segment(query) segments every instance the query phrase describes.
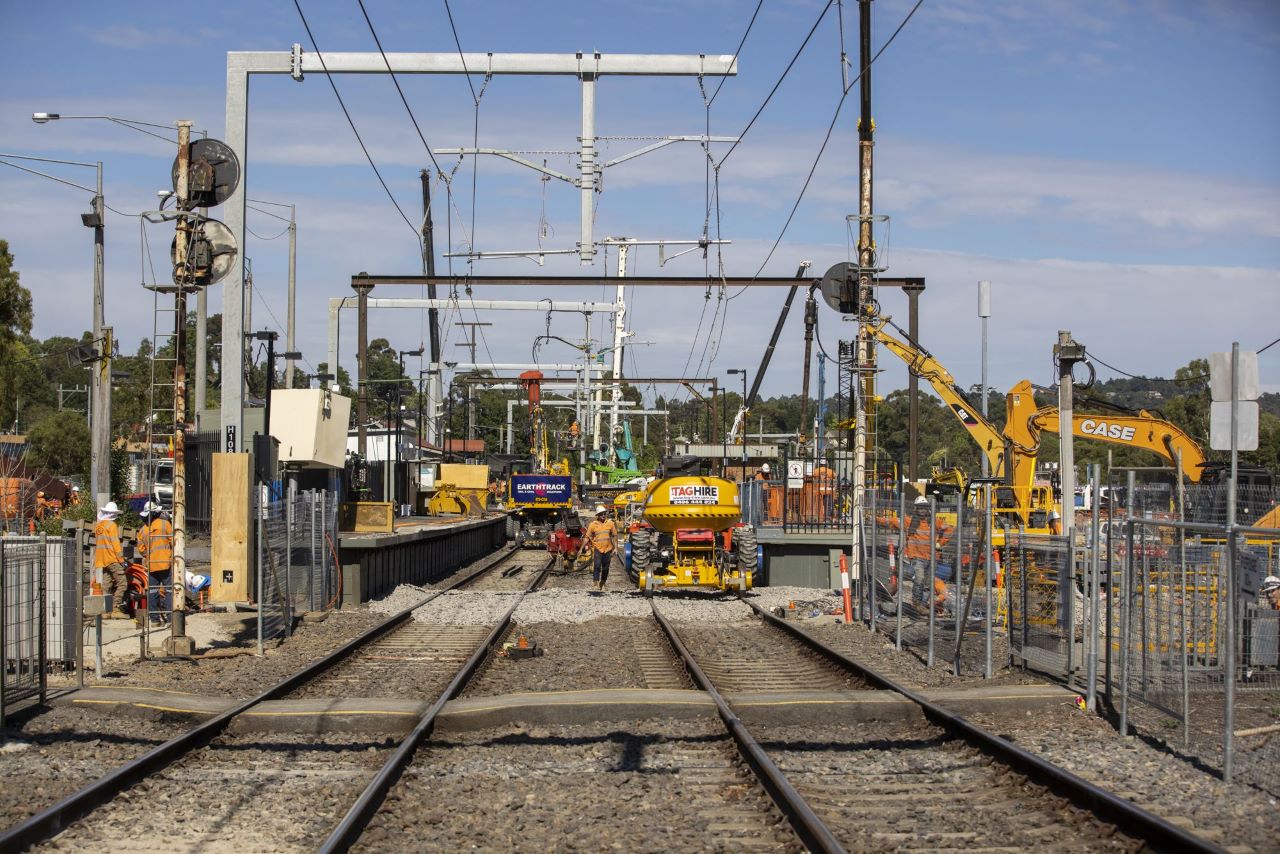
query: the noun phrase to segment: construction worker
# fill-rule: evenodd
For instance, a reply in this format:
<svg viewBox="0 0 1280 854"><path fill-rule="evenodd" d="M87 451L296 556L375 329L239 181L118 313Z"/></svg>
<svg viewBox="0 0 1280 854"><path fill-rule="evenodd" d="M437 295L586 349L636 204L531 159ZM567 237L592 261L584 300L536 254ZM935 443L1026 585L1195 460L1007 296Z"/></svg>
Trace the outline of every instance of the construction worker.
<svg viewBox="0 0 1280 854"><path fill-rule="evenodd" d="M607 519L607 509L602 505L596 505L595 518L588 526L583 536L583 552L590 550L593 554L593 567L592 576L598 590L603 590L616 547L618 534L615 525Z"/></svg>
<svg viewBox="0 0 1280 854"><path fill-rule="evenodd" d="M123 600L128 590L122 545L117 520L120 510L113 500L99 510L93 533L95 542L94 561L94 571L100 571L104 592L113 597L113 609L108 618L129 619L129 615L123 608Z"/></svg>
<svg viewBox="0 0 1280 854"><path fill-rule="evenodd" d="M812 480L817 489L820 498L822 515L821 521L828 522L833 520L834 503L837 484L835 471L823 460L813 471Z"/></svg>
<svg viewBox="0 0 1280 854"><path fill-rule="evenodd" d="M755 476L756 481L767 481L770 479L771 471L770 465L766 462L761 464L761 465Z"/></svg>
<svg viewBox="0 0 1280 854"><path fill-rule="evenodd" d="M78 505L80 498L80 491L79 487L72 486L68 501L68 506L74 506Z"/></svg>
<svg viewBox="0 0 1280 854"><path fill-rule="evenodd" d="M906 536L901 557L901 573L904 578L912 580L917 599L923 603L928 599L924 587L931 554L928 498L917 496L912 506L912 511L906 523ZM939 519L934 522L934 544L940 553L953 535L952 527ZM946 598L946 583L935 576L933 586L933 601L935 608L940 609ZM900 530L902 525L895 516L887 515L881 518L881 523L894 530ZM890 578L889 591L891 596L898 594L898 579L895 575Z"/></svg>
<svg viewBox="0 0 1280 854"><path fill-rule="evenodd" d="M162 507L148 500L141 512L145 525L138 533L137 546L148 574L148 607L152 622L167 622L167 613L171 608L171 594L173 551L173 529Z"/></svg>
<svg viewBox="0 0 1280 854"><path fill-rule="evenodd" d="M1280 611L1280 577L1274 576L1267 576L1264 580L1259 589L1259 593L1265 604L1273 610Z"/></svg>
<svg viewBox="0 0 1280 854"><path fill-rule="evenodd" d="M1062 528L1061 515L1057 510L1053 510L1049 513L1048 522L1049 535L1058 536L1062 534Z"/></svg>

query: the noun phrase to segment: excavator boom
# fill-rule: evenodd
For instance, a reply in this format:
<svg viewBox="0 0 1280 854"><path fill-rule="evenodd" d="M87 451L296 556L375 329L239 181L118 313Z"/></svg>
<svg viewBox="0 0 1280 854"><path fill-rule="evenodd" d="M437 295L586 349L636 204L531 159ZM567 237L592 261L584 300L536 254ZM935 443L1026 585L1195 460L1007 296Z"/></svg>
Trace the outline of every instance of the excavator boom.
<svg viewBox="0 0 1280 854"><path fill-rule="evenodd" d="M1097 414L1073 413L1072 430L1076 437L1143 449L1158 455L1172 466L1178 466L1180 455L1182 475L1195 484L1201 480L1205 458L1201 447L1179 427L1144 410L1129 414ZM1031 384L1024 379L1012 388L1007 398L1008 416L1005 432L1017 448L1028 450L1034 458L1043 431L1055 433L1060 429L1060 417L1057 407L1036 408Z"/></svg>

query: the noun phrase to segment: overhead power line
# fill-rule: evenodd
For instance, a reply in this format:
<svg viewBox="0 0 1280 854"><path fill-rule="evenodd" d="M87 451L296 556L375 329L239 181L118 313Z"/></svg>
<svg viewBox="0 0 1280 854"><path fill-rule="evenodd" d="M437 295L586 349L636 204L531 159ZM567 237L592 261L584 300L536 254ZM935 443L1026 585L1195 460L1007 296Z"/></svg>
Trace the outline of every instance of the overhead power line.
<svg viewBox="0 0 1280 854"><path fill-rule="evenodd" d="M293 1L309 40L340 107L361 149L385 193L403 220L415 235L415 242L419 240L417 227L410 221L390 190L369 152L348 110L330 73L298 0Z"/></svg>

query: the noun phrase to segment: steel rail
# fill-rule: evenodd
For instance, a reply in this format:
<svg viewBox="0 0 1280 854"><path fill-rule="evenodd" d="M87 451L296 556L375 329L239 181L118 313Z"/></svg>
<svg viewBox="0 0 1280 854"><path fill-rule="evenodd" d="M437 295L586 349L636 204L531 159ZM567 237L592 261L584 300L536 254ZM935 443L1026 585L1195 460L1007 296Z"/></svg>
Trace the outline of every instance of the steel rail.
<svg viewBox="0 0 1280 854"><path fill-rule="evenodd" d="M114 769L87 786L0 834L0 851L22 850L49 839L142 780L163 769L185 755L206 746L226 729L233 719L259 704L274 699L293 690L344 660L360 647L388 633L410 619L413 611L442 594L466 584L518 553L516 549L510 547L482 561L477 568L445 587L433 591L421 600L389 617L332 652L255 696L149 751L144 755Z"/></svg>
<svg viewBox="0 0 1280 854"><path fill-rule="evenodd" d="M403 740L354 804L318 850L326 854L330 852L346 852L360 837L367 825L381 806L387 794L413 759L420 743L431 734L438 715L446 703L460 694L509 627L514 614L526 595L541 585L547 576L554 559L551 559L531 581L504 616L458 671L440 696L422 716L412 732Z"/></svg>
<svg viewBox="0 0 1280 854"><path fill-rule="evenodd" d="M1205 852L1209 854L1225 854L1225 850L1090 782L995 735L837 651L753 602L741 599L769 624L785 632L834 663L885 689L900 694L919 706L927 719L1058 795L1161 850Z"/></svg>
<svg viewBox="0 0 1280 854"><path fill-rule="evenodd" d="M655 602L650 601L654 616L697 685L713 699L720 717L733 738L742 756L809 851L844 854L844 848L755 739L700 667L679 637L675 629L659 611Z"/></svg>

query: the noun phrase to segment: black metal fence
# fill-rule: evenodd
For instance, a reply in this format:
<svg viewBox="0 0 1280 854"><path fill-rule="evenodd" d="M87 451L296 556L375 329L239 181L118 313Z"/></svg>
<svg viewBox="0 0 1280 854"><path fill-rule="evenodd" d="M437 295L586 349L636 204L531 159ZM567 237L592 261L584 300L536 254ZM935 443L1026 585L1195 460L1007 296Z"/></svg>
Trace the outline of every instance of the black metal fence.
<svg viewBox="0 0 1280 854"><path fill-rule="evenodd" d="M793 460L784 457L782 463L781 480L771 482L771 490L778 490L764 504L764 509L777 514L785 531L790 533L849 532L853 529L851 474L853 470L853 453L845 451L831 451L818 460L809 459Z"/></svg>
<svg viewBox="0 0 1280 854"><path fill-rule="evenodd" d="M186 474L186 520L188 534L210 534L212 526L212 458L220 449L221 434L217 431L204 431L188 435L185 446Z"/></svg>

